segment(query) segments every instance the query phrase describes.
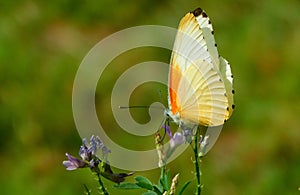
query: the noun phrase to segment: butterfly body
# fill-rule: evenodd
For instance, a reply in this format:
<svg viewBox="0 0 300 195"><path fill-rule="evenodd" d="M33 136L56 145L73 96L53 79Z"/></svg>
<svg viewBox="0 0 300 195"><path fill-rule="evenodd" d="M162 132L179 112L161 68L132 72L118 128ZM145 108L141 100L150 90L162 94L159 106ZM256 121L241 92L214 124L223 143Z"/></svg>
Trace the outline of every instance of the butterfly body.
<svg viewBox="0 0 300 195"><path fill-rule="evenodd" d="M202 9L199 8L185 15L180 22L174 45L170 63L168 97L169 109L166 110L166 114L171 117L174 121L182 126L187 126L196 124L200 124L206 126L215 126L222 125L231 115L234 107L233 100L232 76L230 67L227 61L218 54L212 26L208 17Z"/></svg>

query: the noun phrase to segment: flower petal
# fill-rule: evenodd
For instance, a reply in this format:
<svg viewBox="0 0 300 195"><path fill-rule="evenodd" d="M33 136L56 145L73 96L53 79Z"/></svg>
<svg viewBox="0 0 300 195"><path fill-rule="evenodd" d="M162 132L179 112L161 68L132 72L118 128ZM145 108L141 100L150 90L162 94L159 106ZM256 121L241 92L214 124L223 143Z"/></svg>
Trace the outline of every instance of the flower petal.
<svg viewBox="0 0 300 195"><path fill-rule="evenodd" d="M185 137L182 133L178 132L176 132L173 137L174 140L176 144L180 145L184 143L185 141Z"/></svg>
<svg viewBox="0 0 300 195"><path fill-rule="evenodd" d="M166 125L162 125L162 129L163 127L171 140L173 136L172 137L172 133L170 129L170 126Z"/></svg>
<svg viewBox="0 0 300 195"><path fill-rule="evenodd" d="M178 132L177 131L174 135L174 137L170 140L170 144L171 148L173 148L177 147L185 142L185 137L182 133Z"/></svg>
<svg viewBox="0 0 300 195"><path fill-rule="evenodd" d="M65 166L67 170L74 170L78 168L77 166L70 161L63 161L63 165Z"/></svg>
<svg viewBox="0 0 300 195"><path fill-rule="evenodd" d="M67 153L66 154L66 155L68 159L68 161L65 161L63 163L65 162L66 166L67 165L69 166L65 168L69 169L67 168L70 167L83 168L87 166L87 163L84 161L71 155ZM75 170L73 169L71 168L71 170Z"/></svg>
<svg viewBox="0 0 300 195"><path fill-rule="evenodd" d="M87 161L90 159L90 155L89 155L87 147L84 145L83 144L80 148L79 153L80 157L84 160L88 160Z"/></svg>

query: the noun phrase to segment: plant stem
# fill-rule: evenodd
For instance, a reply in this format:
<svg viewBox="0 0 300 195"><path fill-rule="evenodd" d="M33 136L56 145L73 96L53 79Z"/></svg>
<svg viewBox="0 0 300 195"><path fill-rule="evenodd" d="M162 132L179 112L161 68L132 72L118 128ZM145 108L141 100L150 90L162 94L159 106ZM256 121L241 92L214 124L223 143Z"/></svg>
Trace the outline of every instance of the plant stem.
<svg viewBox="0 0 300 195"><path fill-rule="evenodd" d="M90 191L86 185L84 183L84 187L86 191L86 193L87 195L91 195Z"/></svg>
<svg viewBox="0 0 300 195"><path fill-rule="evenodd" d="M161 168L160 180L161 179L163 179L165 174L165 169L166 167L164 162Z"/></svg>
<svg viewBox="0 0 300 195"><path fill-rule="evenodd" d="M199 159L198 152L198 129L199 131L198 127L197 130L194 136L194 149L193 147L194 154L194 158L195 158L194 162L196 174L197 185L196 186L196 195L200 195L201 194L201 190L200 175Z"/></svg>
<svg viewBox="0 0 300 195"><path fill-rule="evenodd" d="M97 173L98 181L100 186L100 190L102 191L104 195L109 195L109 193L107 192L101 179L100 173Z"/></svg>

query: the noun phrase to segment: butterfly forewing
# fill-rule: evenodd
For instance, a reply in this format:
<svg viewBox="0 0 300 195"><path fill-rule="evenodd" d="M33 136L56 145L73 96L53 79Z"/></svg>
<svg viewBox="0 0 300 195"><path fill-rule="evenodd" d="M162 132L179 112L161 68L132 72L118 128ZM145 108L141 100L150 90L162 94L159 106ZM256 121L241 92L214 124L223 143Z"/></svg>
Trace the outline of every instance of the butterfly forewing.
<svg viewBox="0 0 300 195"><path fill-rule="evenodd" d="M206 43L207 49L209 53L213 64L215 69L217 70L218 69L219 59L218 60L219 56L217 49L217 45L214 38L214 33L212 25L209 18L205 12L200 8L197 9L193 11L193 15L195 16L199 26L201 28L204 39Z"/></svg>

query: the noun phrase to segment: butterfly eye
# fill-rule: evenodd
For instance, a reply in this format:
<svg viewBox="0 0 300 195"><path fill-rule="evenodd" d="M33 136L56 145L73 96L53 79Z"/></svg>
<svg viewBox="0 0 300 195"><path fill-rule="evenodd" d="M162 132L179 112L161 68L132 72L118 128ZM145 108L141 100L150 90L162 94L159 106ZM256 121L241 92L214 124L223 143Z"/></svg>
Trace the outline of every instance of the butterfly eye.
<svg viewBox="0 0 300 195"><path fill-rule="evenodd" d="M168 110L165 110L164 112L164 116L168 118L170 117L169 112L168 114Z"/></svg>

